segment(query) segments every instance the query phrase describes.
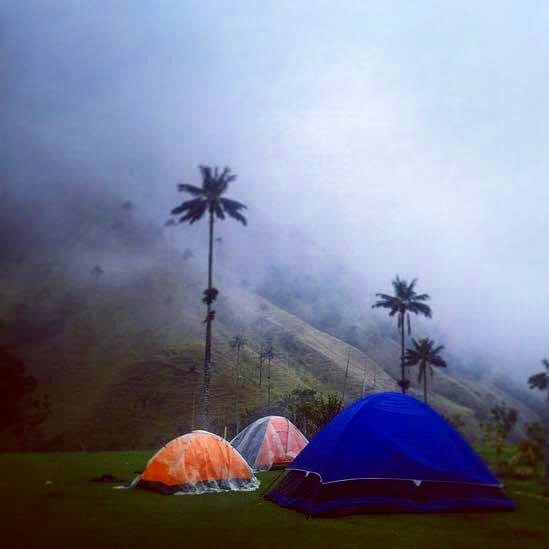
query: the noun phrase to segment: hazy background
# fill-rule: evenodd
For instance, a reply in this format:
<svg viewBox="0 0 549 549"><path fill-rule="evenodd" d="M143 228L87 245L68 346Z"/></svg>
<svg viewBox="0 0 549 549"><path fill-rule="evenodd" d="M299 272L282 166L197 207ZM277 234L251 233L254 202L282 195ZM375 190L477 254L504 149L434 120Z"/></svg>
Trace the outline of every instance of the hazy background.
<svg viewBox="0 0 549 549"><path fill-rule="evenodd" d="M56 224L69 196L78 197L83 189L116 194L135 203L135 214L161 226L177 199L176 181L198 182L198 163L229 165L240 175L229 194L249 205L249 228L225 223L222 231L244 276L259 279L266 264L281 264L291 269L314 268L310 256L312 247L348 268L357 297L368 315L376 291L388 291L394 275L420 278L420 289L433 295L433 331L450 348L475 356L481 353L522 380L538 369L540 357L548 355L549 284L548 210L549 74L549 5L544 2L426 2L139 2L59 1L4 2L0 8L1 196L15 193L20 203L28 205L28 225L39 215L49 215ZM202 224L187 234L198 236L206 231ZM39 212L32 208L37 196L42 200Z"/></svg>

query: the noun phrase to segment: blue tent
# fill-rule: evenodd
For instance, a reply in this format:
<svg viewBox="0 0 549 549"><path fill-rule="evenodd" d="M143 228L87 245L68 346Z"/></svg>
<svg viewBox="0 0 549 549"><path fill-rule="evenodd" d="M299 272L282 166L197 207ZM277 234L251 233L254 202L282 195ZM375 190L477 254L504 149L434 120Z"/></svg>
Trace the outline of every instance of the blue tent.
<svg viewBox="0 0 549 549"><path fill-rule="evenodd" d="M284 507L294 508L311 516L333 516L358 513L383 512L430 512L496 510L512 510L515 504L503 494L500 483L460 435L434 410L415 398L397 393L378 393L359 400L343 411L319 432L288 468L289 472L266 497Z"/></svg>

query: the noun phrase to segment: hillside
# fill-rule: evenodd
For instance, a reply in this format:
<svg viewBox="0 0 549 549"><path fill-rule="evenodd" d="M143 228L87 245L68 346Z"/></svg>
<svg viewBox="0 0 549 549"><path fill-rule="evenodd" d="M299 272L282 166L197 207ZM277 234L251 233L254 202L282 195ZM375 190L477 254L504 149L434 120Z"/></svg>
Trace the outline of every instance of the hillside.
<svg viewBox="0 0 549 549"><path fill-rule="evenodd" d="M6 324L2 341L24 361L50 397L51 409L45 436L53 447L86 448L123 448L155 445L179 432L191 429L199 413L200 388L202 380L202 306L193 272L180 258L169 271L154 267L124 282L106 272L100 280L82 285L64 279L61 284L52 279L48 287L48 299L34 307L31 315L26 308L12 304L4 307L5 311L17 311ZM267 397L267 384L258 382L258 355L263 337L271 336L277 354L272 363L272 401L299 386L323 390L341 390L349 346L246 291L232 289L220 298L215 331L211 405L212 423L220 430L227 424L234 428L236 413L234 398L236 374L233 351L229 345L230 338L243 328L248 342L242 353L241 411L265 406ZM360 395L364 373L361 353L352 349L353 359L349 370L348 393L350 399ZM367 374L367 384L372 385L375 370L377 388L393 387L389 376L370 359ZM4 286L14 288L10 298L17 303L31 302L35 287L25 289L4 279ZM175 259L168 254L157 258L164 267ZM62 298L71 294L71 308L67 306Z"/></svg>
<svg viewBox="0 0 549 549"><path fill-rule="evenodd" d="M50 448L105 449L153 447L179 433L193 429L200 415L200 388L202 380L202 305L199 300L200 280L191 264L168 250L158 255L148 268L129 278L106 272L99 280L83 283L68 279L51 279L46 298L36 303L31 313L13 304L4 307L4 311L18 311L11 329L4 330L4 343L11 341L11 350L24 359L31 373L36 376L51 402L50 416L45 428L45 445ZM276 355L272 363L272 402L298 387L341 392L348 357L350 362L346 393L346 404L358 398L364 390L394 390L398 366L398 346L390 339L379 340L367 354L322 331L243 288L227 287L219 299L215 331L211 399L212 427L221 433L226 425L231 435L234 431L236 422L236 374L234 352L229 345L230 338L240 331L245 333L248 342L242 353L241 416L248 410L267 410L267 383L265 370L263 384L259 385L258 354L264 337L272 338ZM465 419L471 433L476 433L478 420L485 417L490 403L497 399L512 400L509 396L485 386L473 385L437 372L432 403L448 416L459 414ZM11 280L11 300L24 303L32 300L33 286L25 289ZM514 402L528 418L532 414L518 403Z"/></svg>
<svg viewBox="0 0 549 549"><path fill-rule="evenodd" d="M5 225L20 232L21 239L5 239L0 285L0 343L23 360L50 401L50 413L41 439L33 442L35 447L54 449L123 449L153 447L199 424L201 398L204 308L200 300L204 282L202 255L181 251L191 240L174 245L169 235L138 220L131 209L97 196L89 196L86 207L78 206L76 218L66 217L51 230L37 222L29 228L13 213ZM346 384L345 401L346 405L366 392L396 389L400 351L389 330L367 318L353 334L356 339L339 337L333 318L349 297L341 289L322 299L323 286L295 282L286 288L284 307L273 293L272 298L245 282L238 273L219 269L216 277L221 293L216 305L211 396L211 429L233 435L238 424L273 409L285 412L285 397L297 387L340 393ZM535 420L535 412L488 379L473 378L451 368L435 374L431 403L448 417L460 416L469 435L479 436L479 422L485 420L493 403L504 400L520 410L521 422ZM275 353L271 366L271 407L268 406L268 367L259 372L259 353L265 340L271 339ZM230 345L231 338L242 332L248 340L242 352L241 381L237 383L235 352ZM414 385L411 392L420 395L419 387ZM53 214L43 222L52 223ZM348 380L344 379L349 360Z"/></svg>

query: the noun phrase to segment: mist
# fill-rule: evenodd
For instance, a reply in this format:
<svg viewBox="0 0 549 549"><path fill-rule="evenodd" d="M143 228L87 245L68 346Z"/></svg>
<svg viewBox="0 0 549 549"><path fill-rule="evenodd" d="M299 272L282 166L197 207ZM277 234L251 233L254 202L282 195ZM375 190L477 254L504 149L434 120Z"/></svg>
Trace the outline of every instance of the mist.
<svg viewBox="0 0 549 549"><path fill-rule="evenodd" d="M549 230L549 160L545 151L549 136L547 5L543 3L467 2L452 6L427 1L413 6L407 2L362 3L295 2L48 2L30 1L0 7L2 188L28 207L26 225L39 215L69 215L67 194L87 200L90 192L133 202L135 216L160 227L179 200L176 182L199 183L198 164L228 165L240 176L230 189L230 196L249 205L247 229L227 221L221 229L238 275L260 284L265 268L273 264L289 269L315 271L330 262L349 272L349 283L366 316L383 317L370 309L377 291L388 291L393 277L419 278L419 288L432 296L433 319L420 324L423 331L435 334L455 355L482 356L520 381L539 369L539 360L548 354L549 251L543 239ZM205 226L177 227L176 245L205 236Z"/></svg>

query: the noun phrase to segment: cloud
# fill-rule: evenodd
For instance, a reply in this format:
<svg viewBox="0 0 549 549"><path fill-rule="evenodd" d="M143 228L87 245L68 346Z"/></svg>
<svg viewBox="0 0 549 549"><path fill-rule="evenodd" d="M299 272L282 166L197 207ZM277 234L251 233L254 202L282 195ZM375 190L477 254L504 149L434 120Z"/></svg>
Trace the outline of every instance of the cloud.
<svg viewBox="0 0 549 549"><path fill-rule="evenodd" d="M196 181L198 163L229 164L240 176L231 193L249 204L250 228L224 227L225 234L244 249L249 266L284 255L299 258L307 244L292 237L294 228L329 251L367 282L363 309L368 310L375 291L388 289L392 276L420 277L421 287L432 294L436 325L450 346L497 349L506 368L535 369L540 356L549 353L546 332L549 293L545 280L549 265L549 251L543 240L548 228L548 120L546 59L549 42L543 28L547 6L536 2L526 7L507 2L465 3L451 7L429 2L420 10L406 2L342 4L312 2L230 3L176 2L148 3L36 2L2 7L5 115L0 130L5 147L3 165L8 182L30 197L63 180L132 198L149 220L162 220L178 198L174 183L183 180Z"/></svg>

